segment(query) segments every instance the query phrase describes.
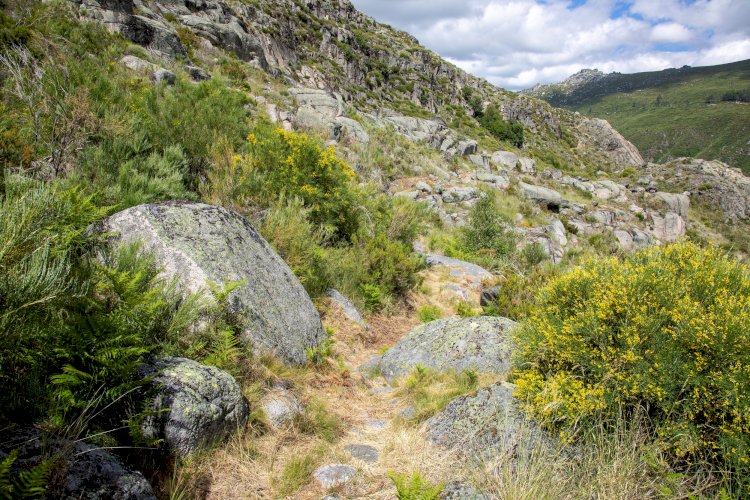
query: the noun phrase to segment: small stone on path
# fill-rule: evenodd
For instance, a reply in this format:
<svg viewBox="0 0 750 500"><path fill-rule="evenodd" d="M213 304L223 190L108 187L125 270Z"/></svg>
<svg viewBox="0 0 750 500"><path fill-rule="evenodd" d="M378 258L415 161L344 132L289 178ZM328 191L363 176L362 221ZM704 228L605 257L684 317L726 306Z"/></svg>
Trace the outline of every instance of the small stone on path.
<svg viewBox="0 0 750 500"><path fill-rule="evenodd" d="M350 466L342 464L330 464L319 467L313 474L313 476L324 489L330 489L344 484L352 480L356 475L356 470Z"/></svg>
<svg viewBox="0 0 750 500"><path fill-rule="evenodd" d="M379 459L379 454L378 450L374 447L369 445L357 444L351 444L346 446L346 451L353 457L369 463L376 463Z"/></svg>

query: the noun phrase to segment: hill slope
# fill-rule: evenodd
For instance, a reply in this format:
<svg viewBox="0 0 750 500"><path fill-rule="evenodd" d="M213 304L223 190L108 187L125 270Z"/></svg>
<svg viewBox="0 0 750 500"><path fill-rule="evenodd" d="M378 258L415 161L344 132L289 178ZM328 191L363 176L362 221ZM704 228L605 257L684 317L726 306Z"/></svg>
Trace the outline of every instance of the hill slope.
<svg viewBox="0 0 750 500"><path fill-rule="evenodd" d="M522 92L545 100L553 105L580 112L588 116L606 119L629 140L637 146L648 160L660 162L683 156L690 156L720 160L750 172L750 149L747 142L750 135L750 108L747 103L750 86L750 60L707 67L669 69L662 71L631 74L610 73L606 75L595 70L584 70L559 84L541 85Z"/></svg>

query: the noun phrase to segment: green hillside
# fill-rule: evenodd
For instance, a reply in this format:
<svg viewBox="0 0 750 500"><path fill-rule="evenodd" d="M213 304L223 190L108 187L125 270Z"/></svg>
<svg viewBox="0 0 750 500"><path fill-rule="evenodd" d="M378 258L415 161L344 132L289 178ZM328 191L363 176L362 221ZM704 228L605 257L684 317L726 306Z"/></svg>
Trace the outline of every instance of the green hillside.
<svg viewBox="0 0 750 500"><path fill-rule="evenodd" d="M718 159L750 173L750 106L747 102L748 89L750 89L750 60L736 63L702 68L692 68L626 75L613 74L565 91L566 97L561 96L562 91L533 92L553 104L577 111L589 116L606 119L619 131L639 148L646 159L659 162L682 156Z"/></svg>

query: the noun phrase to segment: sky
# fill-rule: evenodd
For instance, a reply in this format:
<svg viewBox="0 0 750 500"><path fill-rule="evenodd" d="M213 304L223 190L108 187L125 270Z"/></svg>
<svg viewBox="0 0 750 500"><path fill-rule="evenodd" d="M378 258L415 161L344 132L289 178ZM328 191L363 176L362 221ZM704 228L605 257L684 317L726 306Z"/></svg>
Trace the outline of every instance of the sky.
<svg viewBox="0 0 750 500"><path fill-rule="evenodd" d="M628 73L658 70L684 66L705 66L750 59L750 0L351 0L360 11L417 37L422 44L463 69L506 89L519 90L538 84L558 82L585 68Z"/></svg>

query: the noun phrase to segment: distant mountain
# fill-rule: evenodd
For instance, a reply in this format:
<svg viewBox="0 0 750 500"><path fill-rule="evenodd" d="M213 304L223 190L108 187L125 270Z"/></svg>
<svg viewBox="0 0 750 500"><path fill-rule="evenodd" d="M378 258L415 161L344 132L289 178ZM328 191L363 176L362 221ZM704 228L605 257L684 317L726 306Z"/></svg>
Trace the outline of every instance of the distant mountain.
<svg viewBox="0 0 750 500"><path fill-rule="evenodd" d="M641 151L646 159L659 162L682 156L693 156L720 160L750 172L750 76L750 60L727 64L703 67L685 67L660 71L629 74L613 73L605 74L597 70L586 69L557 84L538 85L521 93L543 99L554 106L577 111L589 116L606 119Z"/></svg>

